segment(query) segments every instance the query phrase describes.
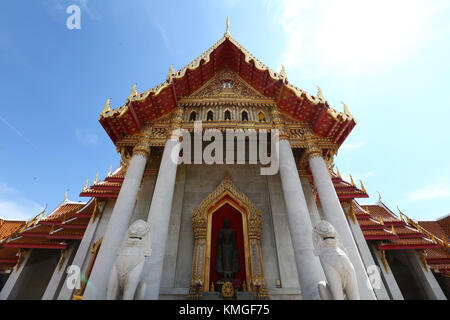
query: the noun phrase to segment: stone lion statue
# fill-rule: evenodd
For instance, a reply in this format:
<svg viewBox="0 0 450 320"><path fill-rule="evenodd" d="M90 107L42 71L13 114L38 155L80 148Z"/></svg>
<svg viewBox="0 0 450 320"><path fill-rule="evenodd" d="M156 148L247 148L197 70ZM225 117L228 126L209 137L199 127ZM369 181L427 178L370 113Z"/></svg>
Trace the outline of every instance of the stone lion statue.
<svg viewBox="0 0 450 320"><path fill-rule="evenodd" d="M346 251L341 242L338 234L333 226L328 222L323 220L316 224L313 230L313 236L314 252L319 258L325 274L327 282L323 281L319 282L318 287L320 296L324 300L344 300L344 294L350 300L359 300L360 298L354 267L347 255Z"/></svg>
<svg viewBox="0 0 450 320"><path fill-rule="evenodd" d="M141 273L145 262L145 258L151 255L151 229L149 224L142 220L137 220L131 224L127 232L127 235L119 249L117 257L110 274L107 291L107 299L110 300L120 299L125 300L141 299L145 293L146 287L144 282L139 282Z"/></svg>

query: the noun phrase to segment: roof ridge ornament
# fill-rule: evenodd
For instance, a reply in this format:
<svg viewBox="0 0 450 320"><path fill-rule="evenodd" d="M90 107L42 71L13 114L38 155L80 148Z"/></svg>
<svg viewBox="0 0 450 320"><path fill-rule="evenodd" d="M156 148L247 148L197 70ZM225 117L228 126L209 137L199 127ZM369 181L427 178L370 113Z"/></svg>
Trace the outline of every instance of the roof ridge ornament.
<svg viewBox="0 0 450 320"><path fill-rule="evenodd" d="M316 87L318 88L317 99L318 97L320 101L321 100L325 102L326 100L323 94L323 93L322 89L318 86Z"/></svg>
<svg viewBox="0 0 450 320"><path fill-rule="evenodd" d="M176 73L174 69L173 70L173 65L172 63L169 67L169 71L166 79L167 82L171 82L170 81L175 74Z"/></svg>
<svg viewBox="0 0 450 320"><path fill-rule="evenodd" d="M136 85L137 85L136 83L132 86L130 94L127 100L129 101L130 100L134 97L135 97L139 94L138 93L136 89Z"/></svg>
<svg viewBox="0 0 450 320"><path fill-rule="evenodd" d="M353 118L353 116L350 112L348 107L346 103L345 105L345 103L341 101L342 105L343 103L344 109L344 114L351 118Z"/></svg>
<svg viewBox="0 0 450 320"><path fill-rule="evenodd" d="M111 110L110 105L111 98L109 98L105 103L103 110L100 115L100 117L103 117L104 116Z"/></svg>
<svg viewBox="0 0 450 320"><path fill-rule="evenodd" d="M379 199L378 197L378 202L382 202L382 197L380 192L379 191L375 191L378 193Z"/></svg>
<svg viewBox="0 0 450 320"><path fill-rule="evenodd" d="M230 21L229 23L229 18L227 15L226 26L226 31L224 36L226 37L231 35L229 31Z"/></svg>
<svg viewBox="0 0 450 320"><path fill-rule="evenodd" d="M285 69L285 67L282 63L281 65L280 76L281 77L285 80L289 79L287 77L287 75Z"/></svg>

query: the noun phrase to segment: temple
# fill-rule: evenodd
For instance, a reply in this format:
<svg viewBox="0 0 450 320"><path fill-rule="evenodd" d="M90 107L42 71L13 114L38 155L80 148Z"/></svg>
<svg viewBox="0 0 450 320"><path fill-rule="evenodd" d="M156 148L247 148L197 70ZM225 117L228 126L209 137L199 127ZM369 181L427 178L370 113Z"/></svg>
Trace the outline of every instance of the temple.
<svg viewBox="0 0 450 320"><path fill-rule="evenodd" d="M87 202L73 202L66 198L48 215L45 210L29 221L0 220L0 299L80 300L132 298L141 299L337 299L340 295L368 300L447 299L450 293L450 215L435 221L415 221L400 211L397 215L383 203L381 196L375 204L363 205L357 201L368 196L362 181L358 187L352 179L345 180L334 165L334 159L340 147L357 123L344 103L342 112L331 107L320 88L313 96L290 83L284 67L277 73L258 60L231 36L228 21L224 36L196 59L177 71L170 67L165 82L140 94L134 85L124 105L112 109L109 98L98 120L121 155L121 162L115 170L110 169L104 178L85 184L80 194ZM345 255L352 266L344 270L352 275L353 293L331 275L327 259L323 252L325 246ZM318 240L316 227L325 219L334 229ZM324 294L320 288L330 288L330 295Z"/></svg>

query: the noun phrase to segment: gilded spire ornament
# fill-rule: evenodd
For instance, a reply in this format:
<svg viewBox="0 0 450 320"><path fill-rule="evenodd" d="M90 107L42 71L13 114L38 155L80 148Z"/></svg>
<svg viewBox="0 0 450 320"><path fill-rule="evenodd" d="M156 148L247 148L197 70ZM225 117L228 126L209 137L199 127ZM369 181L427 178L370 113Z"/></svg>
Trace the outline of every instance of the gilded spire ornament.
<svg viewBox="0 0 450 320"><path fill-rule="evenodd" d="M379 198L378 197L378 202L381 202L382 198L382 197L379 191L377 191Z"/></svg>
<svg viewBox="0 0 450 320"><path fill-rule="evenodd" d="M318 90L317 97L321 100L325 100L322 89L318 86L317 85Z"/></svg>
<svg viewBox="0 0 450 320"><path fill-rule="evenodd" d="M287 80L287 75L285 69L285 67L282 63L281 67L280 76L285 79Z"/></svg>
<svg viewBox="0 0 450 320"><path fill-rule="evenodd" d="M138 95L136 88L136 84L134 84L131 89L130 96L129 94L128 100L129 100L134 97Z"/></svg>
<svg viewBox="0 0 450 320"><path fill-rule="evenodd" d="M173 65L170 65L169 68L169 70L166 80L169 82L171 78L175 73L174 68L173 70Z"/></svg>
<svg viewBox="0 0 450 320"><path fill-rule="evenodd" d="M361 189L364 193L368 193L367 192L363 184L362 180L358 180L360 181Z"/></svg>
<svg viewBox="0 0 450 320"><path fill-rule="evenodd" d="M87 179L85 185L82 190L84 193L88 188L88 180L90 179Z"/></svg>
<svg viewBox="0 0 450 320"><path fill-rule="evenodd" d="M93 184L95 184L93 185L97 184L98 178L98 173L97 173Z"/></svg>
<svg viewBox="0 0 450 320"><path fill-rule="evenodd" d="M397 234L394 228L394 226L393 224L391 230L392 234L397 235Z"/></svg>
<svg viewBox="0 0 450 320"><path fill-rule="evenodd" d="M107 100L104 106L103 110L100 115L101 118L103 116L111 110L110 105L111 98L107 99Z"/></svg>
<svg viewBox="0 0 450 320"><path fill-rule="evenodd" d="M107 177L110 177L111 175L112 165L111 165L108 172Z"/></svg>
<svg viewBox="0 0 450 320"><path fill-rule="evenodd" d="M348 115L349 117L353 117L349 110L348 106L343 102L341 100L342 105L343 103L344 109L344 114Z"/></svg>
<svg viewBox="0 0 450 320"><path fill-rule="evenodd" d="M336 167L337 171L337 174L339 178L342 178L340 173L338 167Z"/></svg>
<svg viewBox="0 0 450 320"><path fill-rule="evenodd" d="M66 191L64 195L64 200L68 200L67 197L67 195L68 191Z"/></svg>
<svg viewBox="0 0 450 320"><path fill-rule="evenodd" d="M356 187L356 186L353 179L351 173L350 176L352 186Z"/></svg>
<svg viewBox="0 0 450 320"><path fill-rule="evenodd" d="M229 18L227 15L226 26L226 31L225 36L230 35L229 28L230 25Z"/></svg>

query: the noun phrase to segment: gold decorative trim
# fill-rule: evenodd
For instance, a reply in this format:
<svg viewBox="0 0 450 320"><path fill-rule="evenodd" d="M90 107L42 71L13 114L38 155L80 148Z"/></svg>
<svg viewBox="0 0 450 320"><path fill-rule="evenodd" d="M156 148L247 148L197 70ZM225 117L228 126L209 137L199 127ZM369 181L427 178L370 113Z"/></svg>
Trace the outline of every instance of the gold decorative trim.
<svg viewBox="0 0 450 320"><path fill-rule="evenodd" d="M320 89L317 97L312 96L308 93L290 83L287 79L286 73L283 66L279 74L274 71L259 60L232 37L230 33L226 32L222 38L221 38L208 49L195 59L185 66L176 72L171 68L165 82L140 94L136 93L133 97L131 93L126 103L134 101L142 101L148 98L153 93L154 96L158 95L161 91L173 84L174 79L178 79L183 78L188 70L195 70L199 67L203 60L205 65L212 60L211 53L224 42L228 40L240 50L244 55L244 59L245 63L249 64L253 61L255 68L260 71L267 71L271 79L277 81L281 81L286 88L294 93L298 98L303 99L303 95L311 104L327 103ZM337 121L344 122L353 118L344 105L344 112L340 112L330 107L327 108L327 114ZM124 105L112 110L105 108L100 115L99 119L104 118L111 117L117 114L121 115L128 110L128 105Z"/></svg>
<svg viewBox="0 0 450 320"><path fill-rule="evenodd" d="M84 274L84 280L82 277L81 281L81 285L80 289L76 290L74 294L73 295L72 300L82 300L85 289L93 267L99 250L103 240L103 237L102 237L94 243L91 248L90 253L91 253L88 265Z"/></svg>
<svg viewBox="0 0 450 320"><path fill-rule="evenodd" d="M386 257L385 250L381 250L381 256L383 265L384 265L385 270L389 275L389 269Z"/></svg>

